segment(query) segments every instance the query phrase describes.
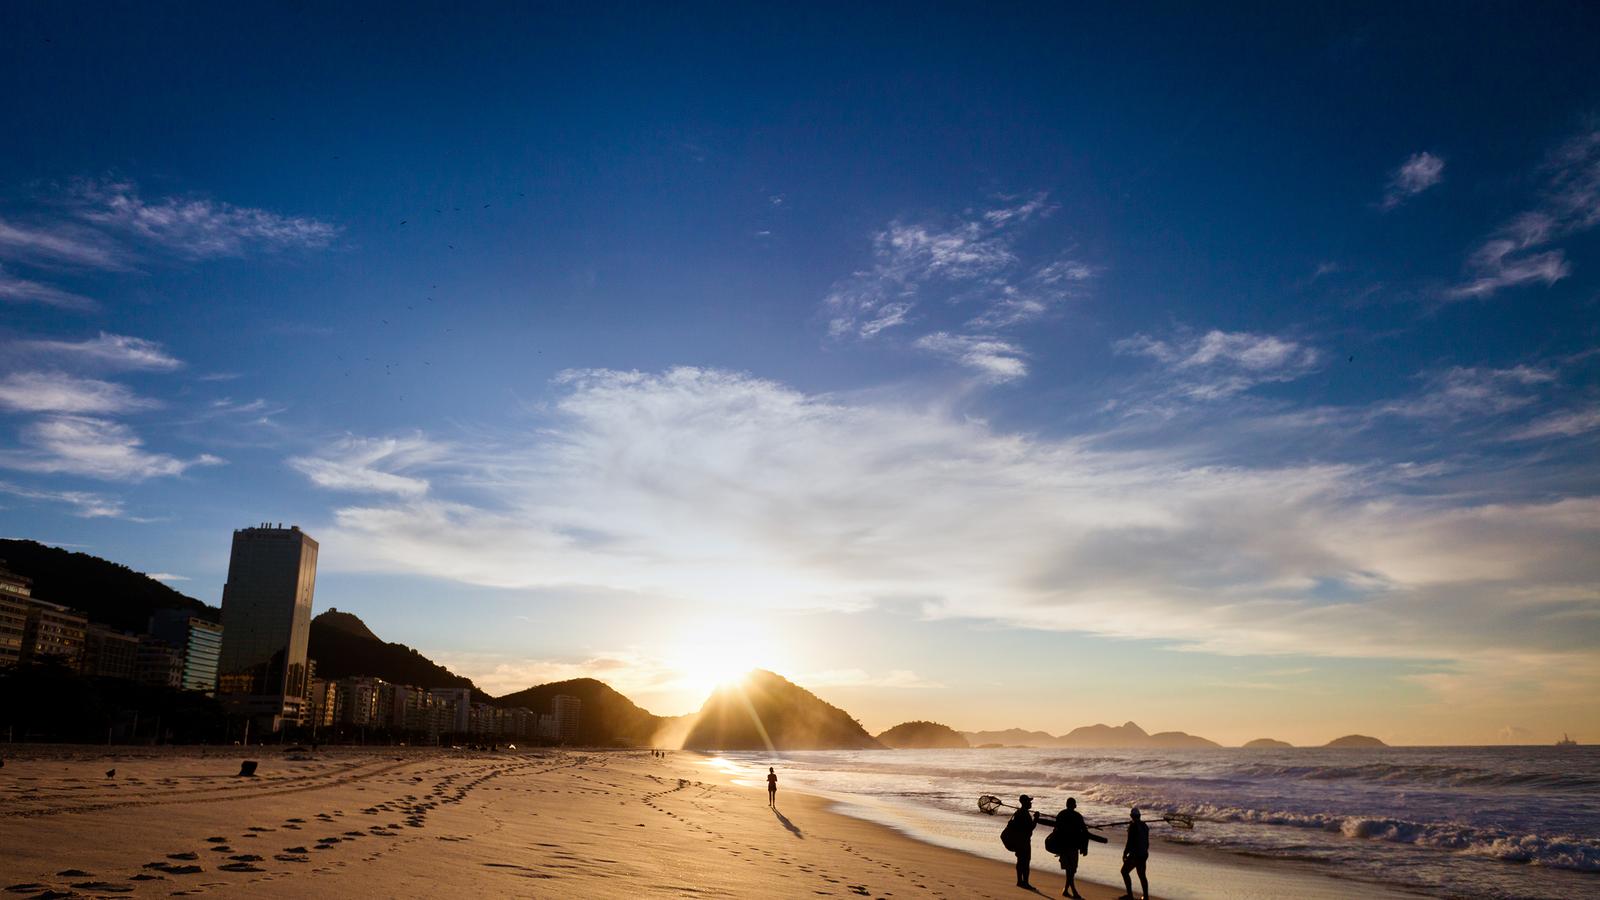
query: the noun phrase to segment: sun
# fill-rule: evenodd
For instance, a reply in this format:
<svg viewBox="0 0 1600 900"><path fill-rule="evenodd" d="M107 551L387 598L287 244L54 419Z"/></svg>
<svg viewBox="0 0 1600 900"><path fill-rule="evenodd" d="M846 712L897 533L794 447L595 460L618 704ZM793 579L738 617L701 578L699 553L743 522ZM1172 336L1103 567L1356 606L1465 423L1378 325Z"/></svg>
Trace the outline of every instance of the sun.
<svg viewBox="0 0 1600 900"><path fill-rule="evenodd" d="M772 669L782 665L783 658L776 641L756 624L733 618L719 618L696 623L679 634L667 655L667 662L675 672L682 689L700 697L707 696L719 688L740 681L754 668Z"/></svg>

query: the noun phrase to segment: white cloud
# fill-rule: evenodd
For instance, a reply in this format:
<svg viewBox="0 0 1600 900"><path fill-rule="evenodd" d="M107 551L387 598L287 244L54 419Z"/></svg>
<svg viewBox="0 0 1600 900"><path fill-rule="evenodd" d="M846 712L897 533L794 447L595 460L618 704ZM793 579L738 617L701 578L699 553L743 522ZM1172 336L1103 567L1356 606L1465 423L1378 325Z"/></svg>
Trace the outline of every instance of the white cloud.
<svg viewBox="0 0 1600 900"><path fill-rule="evenodd" d="M97 305L92 299L46 284L22 278L11 274L0 268L0 300L12 302L28 302L70 310L83 311L95 309Z"/></svg>
<svg viewBox="0 0 1600 900"><path fill-rule="evenodd" d="M1043 194L939 224L894 221L873 236L873 266L835 284L823 301L831 337L869 339L910 321L910 312L934 289L958 292L951 300L980 306L976 327L992 329L1016 324L1044 315L1095 274L1090 266L1069 258L1052 259L1041 265L1031 265L1015 251L1019 228L1050 213L1054 208Z"/></svg>
<svg viewBox="0 0 1600 900"><path fill-rule="evenodd" d="M147 577L164 582L180 582L192 580L189 577L165 572L149 573Z"/></svg>
<svg viewBox="0 0 1600 900"><path fill-rule="evenodd" d="M399 474L403 471L440 462L448 449L416 435L402 438L366 439L348 436L339 439L315 456L300 456L287 460L290 466L305 475L318 487L341 491L418 496L428 493L429 482L425 479Z"/></svg>
<svg viewBox="0 0 1600 900"><path fill-rule="evenodd" d="M121 270L127 267L125 253L117 244L98 232L75 224L58 222L43 226L23 225L0 220L0 257L38 264L63 264L103 270Z"/></svg>
<svg viewBox="0 0 1600 900"><path fill-rule="evenodd" d="M1158 339L1142 333L1116 342L1112 347L1119 353L1149 357L1163 364L1174 383L1176 394L1197 400L1215 400L1228 398L1263 383L1295 380L1315 370L1322 357L1317 350L1300 343L1271 335L1246 332L1227 332L1214 329L1200 335L1182 332L1168 339Z"/></svg>
<svg viewBox="0 0 1600 900"><path fill-rule="evenodd" d="M1215 652L1452 659L1516 656L1526 670L1593 685L1592 634L1573 627L1573 617L1598 614L1600 499L1580 497L1477 506L1449 494L1428 495L1426 478L1407 467L1312 465L1236 469L1189 463L1178 453L1092 451L1090 437L1053 439L1006 432L944 410L807 395L779 384L729 372L677 368L660 374L588 370L565 375L553 422L534 432L459 446L448 462L460 478L435 477L429 493L341 507L320 531L327 559L352 568L412 572L499 587L590 587L650 594L666 601L751 602L777 607L859 609L894 599L918 598L927 614L1173 642ZM1245 371L1278 371L1303 355L1301 349L1270 352L1225 342L1207 353ZM1194 358L1204 341L1173 351L1176 362ZM1340 585L1338 603L1322 596L1328 585ZM466 490L482 500L448 499Z"/></svg>
<svg viewBox="0 0 1600 900"><path fill-rule="evenodd" d="M917 348L953 359L962 365L977 371L986 381L1003 382L1024 377L1028 373L1023 352L1016 344L993 336L955 335L945 332L937 332L918 339L914 344Z"/></svg>
<svg viewBox="0 0 1600 900"><path fill-rule="evenodd" d="M192 259L240 255L249 250L321 249L330 245L340 232L336 226L313 218L288 216L258 208L242 207L202 197L168 197L146 202L134 184L126 182L83 181L76 185L69 198L73 212L81 219L107 231Z"/></svg>
<svg viewBox="0 0 1600 900"><path fill-rule="evenodd" d="M1600 429L1600 406L1591 408L1552 413L1538 418L1509 435L1510 440L1533 440L1557 437L1572 437Z"/></svg>
<svg viewBox="0 0 1600 900"><path fill-rule="evenodd" d="M0 451L0 467L36 472L72 474L113 481L139 481L154 477L179 475L191 467L223 464L223 460L209 454L186 460L160 453L152 453L143 449L143 441L127 426L108 420L86 416L59 415L47 417L27 425L22 430L23 449Z"/></svg>
<svg viewBox="0 0 1600 900"><path fill-rule="evenodd" d="M1506 288L1536 283L1549 286L1571 275L1571 265L1562 249L1549 247L1557 240L1591 229L1600 222L1600 129L1580 134L1562 145L1544 167L1547 178L1542 198L1535 207L1516 216L1490 236L1469 255L1466 267L1469 278L1448 291L1451 298L1486 298Z"/></svg>
<svg viewBox="0 0 1600 900"><path fill-rule="evenodd" d="M0 379L0 409L27 412L45 412L105 414L116 414L151 408L156 405L153 401L138 397L122 385L95 379L80 378L57 372L17 372Z"/></svg>
<svg viewBox="0 0 1600 900"><path fill-rule="evenodd" d="M179 368L184 364L166 352L160 344L146 339L100 332L97 337L80 341L39 340L19 342L17 348L24 352L49 354L57 358L78 361L104 368L163 371L171 371Z"/></svg>
<svg viewBox="0 0 1600 900"><path fill-rule="evenodd" d="M1551 370L1525 365L1507 368L1453 367L1432 375L1421 393L1413 397L1385 404L1379 408L1381 412L1408 417L1451 419L1499 414L1531 405L1538 399L1531 391L1535 387L1556 382L1557 376Z"/></svg>
<svg viewBox="0 0 1600 900"><path fill-rule="evenodd" d="M0 480L0 492L25 499L64 504L72 508L74 515L84 518L125 518L124 504L119 500L94 493L79 491L57 491L28 488Z"/></svg>
<svg viewBox="0 0 1600 900"><path fill-rule="evenodd" d="M1444 161L1438 157L1427 152L1420 152L1412 155L1392 173L1381 204L1385 211L1399 206L1410 198L1436 185L1442 180Z"/></svg>

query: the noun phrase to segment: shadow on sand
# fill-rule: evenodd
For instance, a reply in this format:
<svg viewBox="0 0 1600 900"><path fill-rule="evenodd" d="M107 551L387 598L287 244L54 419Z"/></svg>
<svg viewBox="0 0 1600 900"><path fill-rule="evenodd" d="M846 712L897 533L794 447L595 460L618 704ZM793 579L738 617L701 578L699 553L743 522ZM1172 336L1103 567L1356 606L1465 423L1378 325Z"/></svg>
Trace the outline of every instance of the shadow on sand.
<svg viewBox="0 0 1600 900"><path fill-rule="evenodd" d="M802 831L780 812L774 808L772 812L782 826L797 838L804 839Z"/></svg>

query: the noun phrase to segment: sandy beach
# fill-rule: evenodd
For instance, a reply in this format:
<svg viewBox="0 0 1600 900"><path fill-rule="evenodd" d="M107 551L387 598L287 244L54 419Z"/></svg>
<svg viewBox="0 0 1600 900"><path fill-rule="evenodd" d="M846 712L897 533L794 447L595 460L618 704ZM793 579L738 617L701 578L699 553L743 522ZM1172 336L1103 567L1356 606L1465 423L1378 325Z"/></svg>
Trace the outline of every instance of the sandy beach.
<svg viewBox="0 0 1600 900"><path fill-rule="evenodd" d="M277 896L401 897L462 895L548 897L1021 897L1009 865L916 841L888 828L832 812L828 800L785 790L774 813L759 790L733 783L692 754L560 751L483 753L397 748L332 748L294 760L280 748L136 750L82 747L7 747L0 782L0 884L11 896ZM1036 873L1034 882L1045 896L1060 896L1061 875ZM261 761L256 778L236 777L243 758ZM1084 895L1100 900L1121 892L1085 883ZM1035 861L1045 858L1041 835L1035 841Z"/></svg>

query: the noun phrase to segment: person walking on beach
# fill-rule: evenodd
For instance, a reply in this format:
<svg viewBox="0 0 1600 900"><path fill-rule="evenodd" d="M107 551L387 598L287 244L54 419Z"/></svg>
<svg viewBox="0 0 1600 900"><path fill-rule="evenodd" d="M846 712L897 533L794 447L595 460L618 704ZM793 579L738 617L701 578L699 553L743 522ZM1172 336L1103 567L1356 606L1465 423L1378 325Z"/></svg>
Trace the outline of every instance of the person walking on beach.
<svg viewBox="0 0 1600 900"><path fill-rule="evenodd" d="M1017 887L1030 888L1029 875L1031 860L1031 844L1032 834L1037 823L1037 815L1031 811L1032 798L1025 794L1018 797L1019 807L1002 831L1002 844L1017 856L1016 871Z"/></svg>
<svg viewBox="0 0 1600 900"><path fill-rule="evenodd" d="M1086 856L1090 840L1106 844L1107 838L1092 833L1088 828L1081 814L1077 812L1075 798L1068 798L1066 807L1057 815L1053 831L1046 845L1055 847L1064 870L1066 879L1063 896L1084 900L1075 886L1075 877L1081 855Z"/></svg>
<svg viewBox="0 0 1600 900"><path fill-rule="evenodd" d="M1125 886L1125 893L1118 900L1133 900L1130 872L1136 871L1141 885L1141 900L1148 900L1148 885L1146 871L1149 848L1149 830L1147 825L1141 821L1140 810L1136 807L1131 809L1121 871Z"/></svg>
<svg viewBox="0 0 1600 900"><path fill-rule="evenodd" d="M775 808L775 798L777 790L777 782L778 780L773 767L769 767L769 771L767 777L767 788L769 796L769 807Z"/></svg>

